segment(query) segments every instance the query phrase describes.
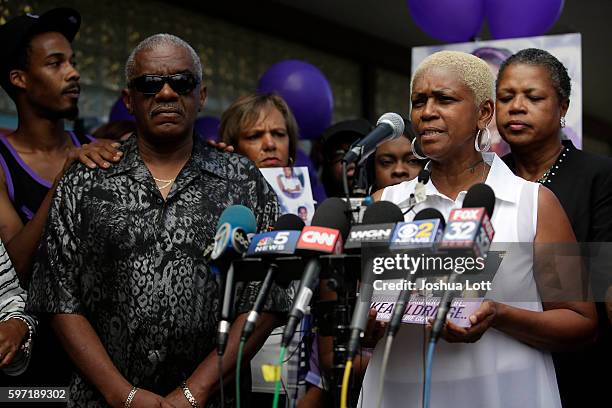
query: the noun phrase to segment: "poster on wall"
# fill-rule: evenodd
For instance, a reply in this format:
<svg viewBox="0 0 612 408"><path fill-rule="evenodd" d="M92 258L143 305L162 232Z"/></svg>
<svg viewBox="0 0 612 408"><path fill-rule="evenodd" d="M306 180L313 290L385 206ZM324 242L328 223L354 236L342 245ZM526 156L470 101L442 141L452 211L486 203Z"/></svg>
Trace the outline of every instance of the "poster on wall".
<svg viewBox="0 0 612 408"><path fill-rule="evenodd" d="M276 167L274 168L261 168L260 170L267 181L274 190L277 195L281 210L281 214L291 213L300 216L306 225L310 225L315 210L308 170L308 167Z"/></svg>
<svg viewBox="0 0 612 408"><path fill-rule="evenodd" d="M559 59L565 66L571 79L571 88L570 105L566 118L566 127L562 130L565 134L574 144L578 148L582 148L582 78L581 55L581 35L576 33L559 35L471 42L419 47L412 48L412 74L423 59L429 55L438 51L445 50L461 51L471 53L486 60L495 77L502 62L511 55L525 48L537 48L546 50ZM502 156L510 151L509 146L502 140L496 128L495 119L489 126L493 142L491 150Z"/></svg>

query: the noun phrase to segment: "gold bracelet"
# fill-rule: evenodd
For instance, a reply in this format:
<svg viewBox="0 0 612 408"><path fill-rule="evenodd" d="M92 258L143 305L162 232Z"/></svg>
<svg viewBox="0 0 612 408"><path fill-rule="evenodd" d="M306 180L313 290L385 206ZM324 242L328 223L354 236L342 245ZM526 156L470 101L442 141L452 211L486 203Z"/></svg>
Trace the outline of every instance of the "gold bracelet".
<svg viewBox="0 0 612 408"><path fill-rule="evenodd" d="M199 406L197 402L190 391L185 381L181 382L181 387L183 391L185 397L188 401L190 404L192 408L199 408Z"/></svg>
<svg viewBox="0 0 612 408"><path fill-rule="evenodd" d="M124 408L130 408L133 400L138 389L137 387L133 386L124 404Z"/></svg>

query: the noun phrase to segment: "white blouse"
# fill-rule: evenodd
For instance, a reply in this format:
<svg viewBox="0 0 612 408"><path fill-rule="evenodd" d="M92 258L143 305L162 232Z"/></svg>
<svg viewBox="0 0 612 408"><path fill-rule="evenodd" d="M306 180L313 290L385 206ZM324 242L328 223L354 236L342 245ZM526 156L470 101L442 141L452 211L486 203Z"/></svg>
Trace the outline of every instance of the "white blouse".
<svg viewBox="0 0 612 408"><path fill-rule="evenodd" d="M500 331L490 327L476 343L449 343L442 339L438 343L433 361L430 408L475 408L538 408L561 407L555 372L550 353L539 350L520 342ZM486 182L494 190L496 198L492 221L495 232L492 248L498 243L530 243L534 241L537 226L538 184L519 178L493 153L484 153L482 159L491 166ZM422 406L423 373L425 327L417 324L403 324L394 341L385 378L383 407L389 408ZM531 244L529 250L506 254L492 282L492 289L486 294L486 298L534 311L543 311L533 275ZM383 340L377 346L368 366L360 399L364 407L376 407L378 395L380 368L384 346ZM439 192L430 180L426 186L426 200L405 215L405 220L409 221L423 208L436 208L447 218L452 208L461 208L466 192L461 192L454 201ZM402 206L415 188L416 180L411 180L385 189L381 198Z"/></svg>

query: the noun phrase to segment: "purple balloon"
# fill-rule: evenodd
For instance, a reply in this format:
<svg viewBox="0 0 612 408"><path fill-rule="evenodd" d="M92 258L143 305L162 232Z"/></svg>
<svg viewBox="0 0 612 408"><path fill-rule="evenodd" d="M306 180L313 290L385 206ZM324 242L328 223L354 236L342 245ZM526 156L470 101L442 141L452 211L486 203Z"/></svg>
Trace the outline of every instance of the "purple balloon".
<svg viewBox="0 0 612 408"><path fill-rule="evenodd" d="M219 131L220 120L216 117L212 116L204 116L198 118L195 123L195 130L200 136L204 140L213 140L218 141L220 136Z"/></svg>
<svg viewBox="0 0 612 408"><path fill-rule="evenodd" d="M330 126L333 112L333 95L328 81L321 71L312 65L298 60L285 60L272 65L259 80L257 91L261 93L276 93L283 97L292 111L298 124L301 138L306 139L317 139L325 129Z"/></svg>
<svg viewBox="0 0 612 408"><path fill-rule="evenodd" d="M122 98L119 98L114 104L111 109L108 120L108 123L121 120L129 120L135 122L135 118L128 112L127 108L124 103Z"/></svg>
<svg viewBox="0 0 612 408"><path fill-rule="evenodd" d="M407 0L407 5L413 20L419 28L432 37L447 42L459 42L468 41L474 38L479 32L482 25L484 14L484 0Z"/></svg>
<svg viewBox="0 0 612 408"><path fill-rule="evenodd" d="M493 38L497 39L523 37L537 36L545 33L552 27L559 17L563 9L564 4L564 0L486 0L485 12L487 17L490 31Z"/></svg>

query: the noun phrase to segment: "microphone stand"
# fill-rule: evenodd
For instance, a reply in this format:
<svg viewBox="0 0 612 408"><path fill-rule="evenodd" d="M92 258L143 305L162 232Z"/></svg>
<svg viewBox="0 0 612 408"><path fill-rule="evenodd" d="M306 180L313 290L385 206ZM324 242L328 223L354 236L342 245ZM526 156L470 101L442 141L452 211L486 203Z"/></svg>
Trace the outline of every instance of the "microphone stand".
<svg viewBox="0 0 612 408"><path fill-rule="evenodd" d="M340 407L342 383L346 362L351 331L350 324L356 299L357 285L359 274L351 273L352 268L346 266L347 255L336 255L322 256L322 277L328 278L327 287L336 294L336 300L320 300L315 303L312 312L313 316L317 321L319 328L319 335L332 336L333 340L333 354L332 369L330 375L330 389L333 400L333 406ZM347 162L343 159L342 169L343 190L347 204L351 207L350 194L347 173ZM352 208L349 219L355 223Z"/></svg>
<svg viewBox="0 0 612 408"><path fill-rule="evenodd" d="M353 308L356 299L357 277L352 275L346 264L346 255L323 257L328 259L323 268L327 270L328 279L327 287L336 294L336 300L322 300L318 302L313 312L317 318L319 326L319 335L333 336L333 354L332 369L330 375L330 390L333 400L333 406L338 407L340 403L343 376L346 362L351 330L350 325Z"/></svg>

